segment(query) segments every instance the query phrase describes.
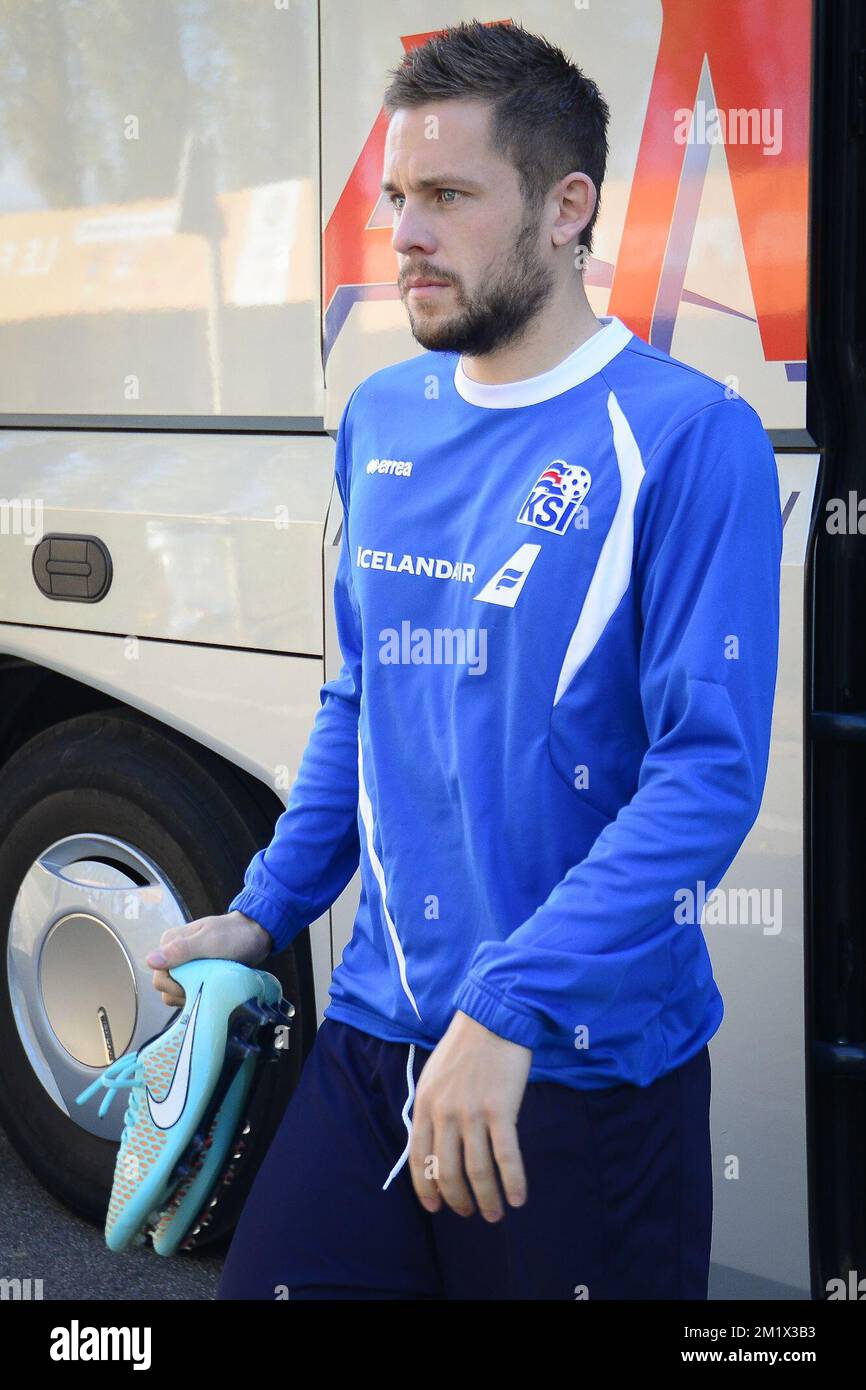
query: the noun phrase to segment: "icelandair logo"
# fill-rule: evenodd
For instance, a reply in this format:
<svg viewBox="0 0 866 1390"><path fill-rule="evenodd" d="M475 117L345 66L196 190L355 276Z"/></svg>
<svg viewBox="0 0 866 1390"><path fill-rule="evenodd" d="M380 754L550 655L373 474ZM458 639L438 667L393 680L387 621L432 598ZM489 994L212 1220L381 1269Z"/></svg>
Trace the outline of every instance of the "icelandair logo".
<svg viewBox="0 0 866 1390"><path fill-rule="evenodd" d="M515 605L532 566L542 548L540 544L527 543L520 547L493 576L478 594L472 596L476 600L511 607Z"/></svg>
<svg viewBox="0 0 866 1390"><path fill-rule="evenodd" d="M394 553L364 548L358 545L356 549L356 565L359 567L414 574L443 579L453 579L463 582L472 582L475 572L475 565L468 562L452 561L442 558L404 554L398 563L394 563Z"/></svg>
<svg viewBox="0 0 866 1390"><path fill-rule="evenodd" d="M522 506L517 516L517 521L544 529L559 535L564 534L585 498L591 484L591 475L587 469L578 465L569 465L564 459L556 459L542 472Z"/></svg>
<svg viewBox="0 0 866 1390"><path fill-rule="evenodd" d="M411 476L413 461L371 458L366 466L366 473L391 474L401 476Z"/></svg>

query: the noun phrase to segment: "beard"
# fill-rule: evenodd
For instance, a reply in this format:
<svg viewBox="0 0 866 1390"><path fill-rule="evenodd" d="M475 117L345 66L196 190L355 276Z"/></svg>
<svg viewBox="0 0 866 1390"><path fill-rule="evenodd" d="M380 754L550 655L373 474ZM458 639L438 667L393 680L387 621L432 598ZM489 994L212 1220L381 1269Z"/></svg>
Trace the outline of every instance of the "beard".
<svg viewBox="0 0 866 1390"><path fill-rule="evenodd" d="M509 253L506 263L493 281L469 296L450 279L458 306L450 316L428 314L423 307L416 314L405 296L411 331L417 342L427 350L461 354L469 357L486 355L518 340L548 299L554 287L554 272L542 262L537 246L539 220L535 217L524 223ZM413 273L437 275L434 269L426 270L423 264L413 268Z"/></svg>

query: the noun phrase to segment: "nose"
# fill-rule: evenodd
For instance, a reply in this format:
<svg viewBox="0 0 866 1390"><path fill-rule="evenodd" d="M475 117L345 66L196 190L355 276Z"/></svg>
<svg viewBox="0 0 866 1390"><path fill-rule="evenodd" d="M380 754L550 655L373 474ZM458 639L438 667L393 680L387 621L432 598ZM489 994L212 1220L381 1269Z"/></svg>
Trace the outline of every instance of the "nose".
<svg viewBox="0 0 866 1390"><path fill-rule="evenodd" d="M422 209L411 208L407 202L400 213L395 213L395 224L392 239L393 250L399 255L407 256L419 252L429 259L435 255L436 241Z"/></svg>

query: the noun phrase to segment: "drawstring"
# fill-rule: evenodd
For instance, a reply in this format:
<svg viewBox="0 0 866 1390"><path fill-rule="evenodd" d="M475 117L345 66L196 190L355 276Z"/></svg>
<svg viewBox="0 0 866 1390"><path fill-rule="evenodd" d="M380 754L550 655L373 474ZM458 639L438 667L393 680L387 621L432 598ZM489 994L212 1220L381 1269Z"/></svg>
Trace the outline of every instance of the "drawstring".
<svg viewBox="0 0 866 1390"><path fill-rule="evenodd" d="M401 1170L408 1158L411 1143L412 1129L412 1123L409 1117L409 1113L414 1099L415 1089L413 1066L415 1051L415 1044L410 1044L407 1063L407 1097L401 1113L407 1132L407 1142L403 1152L388 1176L383 1186L383 1191L387 1189L391 1182Z"/></svg>

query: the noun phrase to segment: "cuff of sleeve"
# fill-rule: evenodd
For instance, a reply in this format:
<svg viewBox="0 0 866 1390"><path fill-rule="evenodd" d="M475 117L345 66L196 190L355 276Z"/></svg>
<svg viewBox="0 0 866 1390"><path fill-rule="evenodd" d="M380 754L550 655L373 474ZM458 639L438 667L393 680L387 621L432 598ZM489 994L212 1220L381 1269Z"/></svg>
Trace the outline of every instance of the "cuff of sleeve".
<svg viewBox="0 0 866 1390"><path fill-rule="evenodd" d="M515 1009L504 1001L501 994L471 974L464 981L454 998L454 1007L471 1017L491 1031L510 1041L534 1050L543 1039L547 1031L546 1026L533 1016Z"/></svg>
<svg viewBox="0 0 866 1390"><path fill-rule="evenodd" d="M238 910L254 920L270 934L273 944L273 952L277 953L289 945L294 936L302 929L303 923L297 922L287 913L285 907L255 888L245 887L231 901L226 908L226 912Z"/></svg>

